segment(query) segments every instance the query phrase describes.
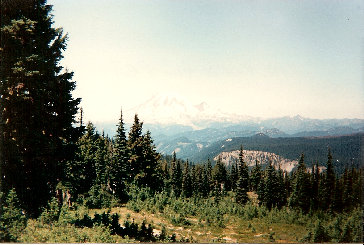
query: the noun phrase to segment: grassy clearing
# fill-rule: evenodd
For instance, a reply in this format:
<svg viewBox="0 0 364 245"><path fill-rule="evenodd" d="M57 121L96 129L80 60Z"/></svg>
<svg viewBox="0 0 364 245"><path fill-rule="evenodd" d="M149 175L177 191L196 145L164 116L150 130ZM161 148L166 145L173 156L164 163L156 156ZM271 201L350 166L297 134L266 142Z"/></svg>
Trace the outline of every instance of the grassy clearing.
<svg viewBox="0 0 364 245"><path fill-rule="evenodd" d="M37 220L29 220L26 228L18 241L25 243L82 243L86 242L93 243L136 243L140 241L117 235L111 235L110 228L103 225L95 225L91 228L75 226L72 221L82 219L85 215L94 218L96 214L110 213L108 215L118 214L120 218L118 220L120 226L124 226L124 221L139 224L145 223L152 225L155 238L164 231L169 236L175 233L177 242L210 243L296 243L309 242L313 240L303 240L311 232L313 237L318 226L318 220L326 224L322 229L333 238L336 232L341 229L337 237L341 237L346 226L350 231L347 236L355 237L357 228L354 224L359 222L360 211L356 210L350 213L335 215L324 213L305 214L285 208L280 210L276 209L269 210L263 207L259 207L255 201L255 193L250 193L251 202L244 206L237 205L228 194L218 202L213 198L201 199L182 199L171 197L167 197L163 194L154 196L144 196L142 201L137 197L125 205L106 209L89 209L81 205L74 210L63 210L57 221L49 223L47 217L53 217L50 211ZM161 240L160 242L170 242L170 240Z"/></svg>
<svg viewBox="0 0 364 245"><path fill-rule="evenodd" d="M163 213L151 213L144 210L136 212L124 206L112 208L110 214L117 213L121 216L121 220L133 220L137 223L145 222L152 225L155 233L160 233L164 226L168 234L176 234L177 240L183 238L187 238L191 241L198 243L269 243L273 242L278 243L292 243L297 242L307 233L306 229L303 225L299 225L272 223L267 223L266 220L259 218L254 218L250 220L229 215L224 215L225 226L224 228L212 225L208 226L201 222L195 217L188 217L189 225L183 226L174 225L166 218L165 218ZM89 213L92 218L95 213L100 214L107 211L107 209L90 209Z"/></svg>

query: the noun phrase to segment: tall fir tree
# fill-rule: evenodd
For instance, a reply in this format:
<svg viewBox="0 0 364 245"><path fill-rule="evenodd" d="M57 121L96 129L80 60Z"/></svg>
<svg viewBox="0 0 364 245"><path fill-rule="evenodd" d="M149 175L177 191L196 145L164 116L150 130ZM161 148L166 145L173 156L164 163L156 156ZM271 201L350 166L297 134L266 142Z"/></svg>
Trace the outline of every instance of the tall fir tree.
<svg viewBox="0 0 364 245"><path fill-rule="evenodd" d="M261 180L262 176L262 170L258 160L256 160L255 165L252 169L251 171L250 180L250 186L252 191L256 191L258 190L258 186Z"/></svg>
<svg viewBox="0 0 364 245"><path fill-rule="evenodd" d="M188 160L187 160L184 165L183 171L182 186L182 192L183 196L187 198L191 197L193 192L191 178L189 167L189 163Z"/></svg>
<svg viewBox="0 0 364 245"><path fill-rule="evenodd" d="M125 201L127 198L126 188L128 183L131 181L130 176L130 167L129 163L130 156L130 152L128 147L122 111L121 110L119 122L117 126L117 132L115 137L115 141L113 150L112 159L111 163L108 169L109 186L119 199Z"/></svg>
<svg viewBox="0 0 364 245"><path fill-rule="evenodd" d="M216 186L216 181L220 187L223 188L226 183L227 179L227 172L225 164L222 161L221 156L219 156L217 161L212 171L212 177L213 181L215 184Z"/></svg>
<svg viewBox="0 0 364 245"><path fill-rule="evenodd" d="M312 166L311 175L311 208L312 210L316 210L318 209L319 197L318 195L319 191L319 186L320 176L318 164L317 162L316 164Z"/></svg>
<svg viewBox="0 0 364 245"><path fill-rule="evenodd" d="M306 166L304 162L304 155L302 152L299 162L298 167L294 174L293 187L293 188L289 201L289 206L292 208L296 208L300 209L304 212L308 212L309 210L311 201L310 200L310 188L311 190L309 175L307 172Z"/></svg>
<svg viewBox="0 0 364 245"><path fill-rule="evenodd" d="M281 208L286 205L287 201L287 195L285 185L285 180L284 173L280 166L279 165L279 169L275 173L277 177L277 190L276 201L275 205L279 208Z"/></svg>
<svg viewBox="0 0 364 245"><path fill-rule="evenodd" d="M51 12L52 6L46 4L46 0L27 0L23 1L1 1L1 31L0 53L1 61L0 72L1 138L1 154L3 158L1 168L1 181L6 189L15 188L19 198L29 214L36 216L41 211L40 207L45 205L54 191L58 181L62 178L64 163L72 154L72 144L78 137L78 132L73 126L80 99L74 99L71 94L75 87L75 83L72 79L73 73L63 70L59 63L63 57L62 52L66 47L67 36L63 35L62 28L54 28Z"/></svg>
<svg viewBox="0 0 364 245"><path fill-rule="evenodd" d="M331 150L329 147L328 152L328 158L326 171L323 176L320 187L320 205L323 210L329 209L331 208L332 200L334 195L336 176L335 177L334 167L332 161L332 157Z"/></svg>
<svg viewBox="0 0 364 245"><path fill-rule="evenodd" d="M236 188L239 174L238 176L238 166L236 161L235 160L232 164L230 172L230 179L231 187L232 191L236 192Z"/></svg>
<svg viewBox="0 0 364 245"><path fill-rule="evenodd" d="M182 189L182 173L181 164L180 162L176 157L175 151L173 154L173 159L171 165L171 186L176 196L179 197L181 193Z"/></svg>
<svg viewBox="0 0 364 245"><path fill-rule="evenodd" d="M248 167L245 162L244 159L243 150L243 149L242 145L239 154L238 174L238 180L236 190L236 202L241 204L245 204L247 203L249 199L247 193L249 190L249 172Z"/></svg>
<svg viewBox="0 0 364 245"><path fill-rule="evenodd" d="M134 181L134 179L139 172L140 174L142 163L142 159L141 158L143 154L143 137L142 132L143 122L140 122L139 118L137 114L135 114L134 121L134 122L130 130L128 139L127 144L130 151L130 164L129 162L130 167L129 171L131 181Z"/></svg>
<svg viewBox="0 0 364 245"><path fill-rule="evenodd" d="M346 168L345 169L343 176L343 205L345 209L350 210L352 206L354 201L353 198L353 171L351 171Z"/></svg>
<svg viewBox="0 0 364 245"><path fill-rule="evenodd" d="M67 162L67 166L65 170L67 178L66 181L70 183L73 189L72 194L75 196L79 194L83 194L88 192L91 187L95 184L96 176L96 168L97 162L96 153L98 150L97 142L101 136L97 132L93 124L89 122L86 127L85 134L78 140L77 144L78 148L75 154L75 159L71 161Z"/></svg>
<svg viewBox="0 0 364 245"><path fill-rule="evenodd" d="M159 161L160 159L160 154L156 152L155 146L152 138L149 129L144 136L143 134L143 142L142 149L143 147L142 155L140 158L140 164L141 162L140 171L136 177L136 182L140 185L145 187L149 187L153 191L158 191L162 189L162 183L163 183L161 171L161 166Z"/></svg>

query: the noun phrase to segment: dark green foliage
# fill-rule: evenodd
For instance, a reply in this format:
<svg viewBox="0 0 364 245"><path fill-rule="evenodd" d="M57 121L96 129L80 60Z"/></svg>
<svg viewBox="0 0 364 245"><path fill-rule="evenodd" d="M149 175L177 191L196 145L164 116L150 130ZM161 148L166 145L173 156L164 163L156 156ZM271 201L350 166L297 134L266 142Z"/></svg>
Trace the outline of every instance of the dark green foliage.
<svg viewBox="0 0 364 245"><path fill-rule="evenodd" d="M2 187L8 190L14 187L28 214L36 216L40 213L42 206L46 205L59 179L63 178L63 163L74 155L72 143L77 139L79 131L71 126L74 122L80 100L72 98L71 92L75 89L75 83L72 79L73 73L62 69L59 63L63 57L62 52L66 47L67 38L61 28L54 28L51 13L51 6L46 4L46 0L29 1L25 4L21 1L1 1L1 31L0 53L1 59L0 82L0 94L1 116L1 140L2 146L1 177Z"/></svg>
<svg viewBox="0 0 364 245"><path fill-rule="evenodd" d="M247 203L249 199L247 193L249 190L249 172L248 168L244 160L243 149L242 145L240 151L239 155L238 174L238 180L236 190L236 202L240 204L245 204Z"/></svg>
<svg viewBox="0 0 364 245"><path fill-rule="evenodd" d="M327 233L326 229L321 225L321 221L319 220L316 224L314 229L313 232L312 238L312 242L316 243L320 243L329 242L330 240L330 238L328 234Z"/></svg>
<svg viewBox="0 0 364 245"><path fill-rule="evenodd" d="M336 175L335 177L334 167L332 161L332 157L330 148L329 147L328 153L327 168L325 173L324 174L320 184L320 208L324 210L332 208L332 202L334 197L335 185Z"/></svg>
<svg viewBox="0 0 364 245"><path fill-rule="evenodd" d="M282 170L279 167L279 171L275 170L271 162L265 171L264 176L258 186L258 197L260 204L264 204L269 210L275 207L280 208L286 204L286 194L285 189L284 178Z"/></svg>
<svg viewBox="0 0 364 245"><path fill-rule="evenodd" d="M317 164L312 166L311 175L311 209L313 210L317 210L318 208L319 198L318 193L319 195L319 188L320 176L318 164L316 163Z"/></svg>
<svg viewBox="0 0 364 245"><path fill-rule="evenodd" d="M171 181L171 185L172 189L177 197L180 196L180 195L182 191L182 173L181 164L179 160L177 160L175 152L174 151L173 158L171 165L171 171L170 175Z"/></svg>
<svg viewBox="0 0 364 245"><path fill-rule="evenodd" d="M258 190L258 186L261 180L262 176L262 172L261 165L260 165L258 160L256 160L256 163L254 167L252 168L250 178L250 186L252 191L256 191Z"/></svg>
<svg viewBox="0 0 364 245"><path fill-rule="evenodd" d="M219 157L212 171L212 179L214 184L218 183L222 188L223 189L226 183L228 178L227 176L227 172L225 164L222 162L221 157Z"/></svg>
<svg viewBox="0 0 364 245"><path fill-rule="evenodd" d="M135 115L134 122L129 133L129 138L127 144L130 150L130 168L129 173L130 179L136 183L140 186L150 187L153 190L161 190L162 188L163 181L161 178L161 171L159 162L160 156L156 151L149 131L144 135L142 135L142 127L143 123L139 121L138 115Z"/></svg>
<svg viewBox="0 0 364 245"><path fill-rule="evenodd" d="M285 138L253 137L235 137L230 141L223 140L212 144L208 147L201 150L198 154L194 156L194 161L202 161L208 158L213 158L223 151L227 152L232 151L239 150L241 145L244 145L244 148L248 150L254 150L274 153L288 159L296 160L299 153L304 152L306 156L305 161L306 159L307 166L311 167L311 164L316 162L323 163L327 161L327 147L329 146L338 161L335 160L335 170L340 174L344 172L346 164L350 167L359 168L361 156L360 152L363 133L349 136L321 137L291 137ZM221 148L222 144L225 147Z"/></svg>
<svg viewBox="0 0 364 245"><path fill-rule="evenodd" d="M5 202L1 204L0 211L0 242L16 242L18 239L22 231L26 226L27 219L22 210L18 199L16 193L15 189L11 189L5 199Z"/></svg>
<svg viewBox="0 0 364 245"><path fill-rule="evenodd" d="M140 122L137 113L134 118L134 122L130 130L128 139L127 143L130 150L130 174L129 172L132 181L136 175L141 172L140 168L142 164L142 160L141 158L143 154L143 143L142 130L143 122Z"/></svg>
<svg viewBox="0 0 364 245"><path fill-rule="evenodd" d="M298 208L304 211L304 212L308 212L310 207L311 200L310 199L310 188L311 190L309 174L307 172L306 166L304 162L304 154L301 154L301 156L297 170L294 172L293 187L292 193L289 200L289 206L292 208Z"/></svg>
<svg viewBox="0 0 364 245"><path fill-rule="evenodd" d="M66 175L68 180L71 184L74 190L74 194L82 194L87 193L97 180L101 180L104 173L105 167L105 154L104 149L102 144L103 140L96 130L93 124L89 122L86 127L85 134L78 140L77 145L78 146L74 160L68 162L66 170Z"/></svg>
<svg viewBox="0 0 364 245"><path fill-rule="evenodd" d="M50 224L54 223L58 221L61 209L58 202L56 198L52 198L49 202L46 208L44 208L39 218L40 222L41 222L44 224Z"/></svg>
<svg viewBox="0 0 364 245"><path fill-rule="evenodd" d="M109 181L109 185L111 189L115 194L118 198L124 201L127 199L126 188L127 183L130 182L128 175L130 171L129 158L129 151L126 138L125 127L123 120L122 112L121 112L117 130L117 133L115 137L115 141L112 154L112 159L107 169Z"/></svg>
<svg viewBox="0 0 364 245"><path fill-rule="evenodd" d="M117 200L115 196L108 192L105 185L94 184L90 189L88 193L88 197L86 199L86 203L87 207L92 208L109 208L114 206L117 202Z"/></svg>
<svg viewBox="0 0 364 245"><path fill-rule="evenodd" d="M160 154L156 152L155 146L151 136L150 131L146 131L148 132L142 137L142 155L138 157L141 161L141 166L139 167L140 171L135 177L134 181L140 186L150 187L151 190L158 191L162 189L163 182L161 172L159 160L160 158Z"/></svg>
<svg viewBox="0 0 364 245"><path fill-rule="evenodd" d="M230 181L231 189L232 191L236 191L236 187L238 179L238 169L237 165L238 166L236 161L235 160L233 164L232 164L229 177L230 177Z"/></svg>
<svg viewBox="0 0 364 245"><path fill-rule="evenodd" d="M140 227L134 221L125 220L123 224L124 227L121 227L119 223L119 215L117 214L110 215L110 210L106 214L104 211L101 215L96 213L95 214L93 220L89 215L84 215L82 219L77 219L72 222L78 227L88 227L90 228L96 226L101 226L109 227L111 234L115 235L119 235L124 237L127 236L135 239L142 242L154 242L158 240L158 238L154 236L153 232L153 228L150 224L147 226L144 220ZM166 238L162 236L163 240Z"/></svg>
<svg viewBox="0 0 364 245"><path fill-rule="evenodd" d="M193 191L192 187L192 183L189 168L189 161L185 162L183 170L182 187L182 193L184 197L188 198L192 196Z"/></svg>

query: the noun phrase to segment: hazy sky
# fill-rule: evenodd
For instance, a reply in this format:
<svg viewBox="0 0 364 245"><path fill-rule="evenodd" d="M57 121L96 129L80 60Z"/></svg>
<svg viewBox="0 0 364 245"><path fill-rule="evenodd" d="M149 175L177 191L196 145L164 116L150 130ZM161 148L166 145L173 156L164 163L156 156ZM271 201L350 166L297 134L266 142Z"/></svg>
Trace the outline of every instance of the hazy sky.
<svg viewBox="0 0 364 245"><path fill-rule="evenodd" d="M204 101L227 112L264 117L274 117L299 114L303 116L315 118L364 118L364 5L363 1L285 1L191 0L148 1L94 0L51 0L56 27L62 27L69 35L68 47L64 54L63 65L74 72L77 85L74 95L81 98L87 119L95 121L118 120L121 105L125 109L133 107L157 93L179 93L195 104Z"/></svg>

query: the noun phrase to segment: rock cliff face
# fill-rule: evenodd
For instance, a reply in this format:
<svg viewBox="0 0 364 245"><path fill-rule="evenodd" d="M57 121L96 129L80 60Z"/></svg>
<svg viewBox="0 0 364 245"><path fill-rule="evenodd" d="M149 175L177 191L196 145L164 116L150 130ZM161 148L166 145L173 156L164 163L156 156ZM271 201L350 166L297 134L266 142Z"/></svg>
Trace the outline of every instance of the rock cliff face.
<svg viewBox="0 0 364 245"><path fill-rule="evenodd" d="M244 150L243 149L244 157L244 161L249 165L247 166L252 167L255 165L255 161L258 160L259 164L265 165L268 164L270 159L272 160L273 165L277 170L280 166L283 171L291 172L294 168L294 167L298 165L298 161L294 160L287 159L281 156L274 153L260 151ZM239 150L228 152L223 152L214 158L215 162L220 156L222 160L222 162L226 164L226 166L230 167L233 162L239 160Z"/></svg>

